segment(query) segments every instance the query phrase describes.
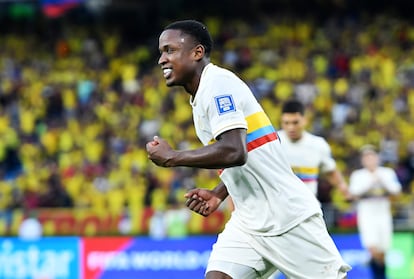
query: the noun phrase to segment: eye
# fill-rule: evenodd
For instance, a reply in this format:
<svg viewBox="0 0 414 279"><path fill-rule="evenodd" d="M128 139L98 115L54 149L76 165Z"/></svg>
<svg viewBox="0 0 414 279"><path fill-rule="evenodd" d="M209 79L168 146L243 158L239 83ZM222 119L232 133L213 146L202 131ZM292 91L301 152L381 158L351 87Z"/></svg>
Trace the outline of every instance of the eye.
<svg viewBox="0 0 414 279"><path fill-rule="evenodd" d="M169 46L166 50L167 54L171 54L176 50L174 49L170 47Z"/></svg>
<svg viewBox="0 0 414 279"><path fill-rule="evenodd" d="M171 53L175 52L175 49L170 47L165 47L159 50L160 55L162 55L164 53L169 54L173 54Z"/></svg>

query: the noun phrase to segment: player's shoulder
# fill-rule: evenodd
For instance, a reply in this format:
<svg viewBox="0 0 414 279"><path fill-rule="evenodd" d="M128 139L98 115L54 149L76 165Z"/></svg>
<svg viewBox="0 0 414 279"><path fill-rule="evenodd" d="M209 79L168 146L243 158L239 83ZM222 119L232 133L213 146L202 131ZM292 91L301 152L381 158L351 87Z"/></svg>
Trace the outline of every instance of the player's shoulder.
<svg viewBox="0 0 414 279"><path fill-rule="evenodd" d="M228 91L232 92L234 94L242 96L247 93L251 95L251 91L247 84L238 76L232 71L226 68L209 63L206 67L202 74L200 83L206 88L209 90Z"/></svg>
<svg viewBox="0 0 414 279"><path fill-rule="evenodd" d="M316 135L310 132L304 130L303 135L304 140L311 142L316 145L319 146L328 146L328 143L325 138L321 137L323 136Z"/></svg>
<svg viewBox="0 0 414 279"><path fill-rule="evenodd" d="M364 168L359 168L361 169L356 169L352 171L350 175L352 176L350 177L362 176L367 175L370 173Z"/></svg>
<svg viewBox="0 0 414 279"><path fill-rule="evenodd" d="M210 77L233 78L237 78L237 76L235 73L228 69L221 66L216 65L212 63L211 63L207 65L206 66L203 75L206 77Z"/></svg>
<svg viewBox="0 0 414 279"><path fill-rule="evenodd" d="M393 168L385 166L379 166L378 169L379 172L386 173L395 173L395 170Z"/></svg>
<svg viewBox="0 0 414 279"><path fill-rule="evenodd" d="M352 171L352 173L357 174L366 173L369 171L365 168L358 168L360 169L356 169Z"/></svg>

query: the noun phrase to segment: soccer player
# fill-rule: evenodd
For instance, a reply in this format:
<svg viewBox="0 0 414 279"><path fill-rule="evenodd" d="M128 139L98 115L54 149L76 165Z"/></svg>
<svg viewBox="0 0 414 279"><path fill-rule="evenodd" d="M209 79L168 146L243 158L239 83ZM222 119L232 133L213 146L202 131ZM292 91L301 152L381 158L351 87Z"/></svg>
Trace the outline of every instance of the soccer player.
<svg viewBox="0 0 414 279"><path fill-rule="evenodd" d="M187 207L203 216L207 216L216 210L227 196L231 196L235 207L229 220L213 246L204 278L211 279L234 279L266 278L278 269L290 278L345 278L350 266L344 262L327 231L318 201L310 191L298 190L303 184L292 171L286 158L276 132L267 116L246 84L233 73L210 62L212 39L205 25L195 20L185 20L172 23L163 30L159 37L159 61L167 86L182 86L190 96L195 128L198 137L204 146L198 149L182 150L175 150L163 139L156 136L146 146L149 159L159 166L166 167L176 167L181 166L197 168L218 169L221 181L214 189L195 188L185 194Z"/></svg>
<svg viewBox="0 0 414 279"><path fill-rule="evenodd" d="M336 167L336 163L331 154L331 149L326 140L322 137L314 135L305 130L307 122L305 115L305 108L302 102L296 99L292 99L285 102L282 107L281 124L282 130L278 131L283 147L286 152L288 161L294 172L308 187L317 197L318 191L318 180L320 175L326 178L330 185L337 187L346 198L350 198L348 190L348 186L342 174Z"/></svg>
<svg viewBox="0 0 414 279"><path fill-rule="evenodd" d="M374 279L386 279L386 274L385 255L391 244L393 229L392 215L391 211L390 196L399 194L401 190L401 185L394 170L392 168L380 166L380 161L379 156L374 146L370 145L366 145L361 148L361 160L362 168L355 170L351 173L349 186L351 194L354 195L357 202L357 223L362 245L369 251L371 257L370 266L372 273Z"/></svg>

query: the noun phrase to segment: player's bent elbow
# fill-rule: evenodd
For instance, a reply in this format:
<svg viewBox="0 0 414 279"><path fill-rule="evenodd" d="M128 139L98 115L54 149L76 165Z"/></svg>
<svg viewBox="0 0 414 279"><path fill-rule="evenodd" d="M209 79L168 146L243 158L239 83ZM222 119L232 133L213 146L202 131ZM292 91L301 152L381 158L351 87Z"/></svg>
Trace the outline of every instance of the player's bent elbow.
<svg viewBox="0 0 414 279"><path fill-rule="evenodd" d="M220 145L219 151L218 149L216 153L217 155L218 153L219 158L217 158L223 165L223 167L229 167L240 166L244 165L247 161L248 155L247 148L243 145L232 143L233 144Z"/></svg>
<svg viewBox="0 0 414 279"><path fill-rule="evenodd" d="M245 164L247 162L248 154L247 152L235 152L231 154L230 153L228 158L231 165L234 166L241 166Z"/></svg>

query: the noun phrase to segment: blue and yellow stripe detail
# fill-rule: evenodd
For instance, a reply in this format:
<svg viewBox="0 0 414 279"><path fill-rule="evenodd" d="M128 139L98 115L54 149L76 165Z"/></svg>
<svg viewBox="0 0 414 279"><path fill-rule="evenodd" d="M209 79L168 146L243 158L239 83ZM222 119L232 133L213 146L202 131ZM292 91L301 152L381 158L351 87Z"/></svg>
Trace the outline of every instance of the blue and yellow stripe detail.
<svg viewBox="0 0 414 279"><path fill-rule="evenodd" d="M278 135L266 114L262 111L253 114L246 117L248 127L247 134L247 146L248 152L263 145L267 143L278 139Z"/></svg>
<svg viewBox="0 0 414 279"><path fill-rule="evenodd" d="M319 174L319 169L316 167L301 167L293 166L292 169L295 174L304 182L310 182L317 181Z"/></svg>

